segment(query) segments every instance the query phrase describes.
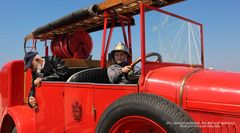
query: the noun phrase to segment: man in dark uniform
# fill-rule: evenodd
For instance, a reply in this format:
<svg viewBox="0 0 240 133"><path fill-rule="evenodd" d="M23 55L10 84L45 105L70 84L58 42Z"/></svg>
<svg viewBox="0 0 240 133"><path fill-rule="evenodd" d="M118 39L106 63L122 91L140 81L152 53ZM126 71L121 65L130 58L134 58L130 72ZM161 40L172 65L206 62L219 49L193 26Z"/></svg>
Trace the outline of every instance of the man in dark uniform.
<svg viewBox="0 0 240 133"><path fill-rule="evenodd" d="M25 54L24 60L25 62L25 71L26 71L30 68L31 68L32 74L32 86L29 94L28 101L30 107L35 108L37 107L37 103L35 97L35 87L39 87L41 83L41 81L62 81L66 80L68 72L68 68L65 65L64 61L59 58L55 56L41 57L35 52L28 52L26 53Z"/></svg>
<svg viewBox="0 0 240 133"><path fill-rule="evenodd" d="M123 43L119 42L112 51L111 54L113 56L113 60L114 64L109 67L107 71L110 82L116 84L121 83L119 84L124 84L129 83L129 80L127 80L128 77L128 73L132 70L132 67L127 63L127 59L130 55L129 56L129 51L128 49Z"/></svg>

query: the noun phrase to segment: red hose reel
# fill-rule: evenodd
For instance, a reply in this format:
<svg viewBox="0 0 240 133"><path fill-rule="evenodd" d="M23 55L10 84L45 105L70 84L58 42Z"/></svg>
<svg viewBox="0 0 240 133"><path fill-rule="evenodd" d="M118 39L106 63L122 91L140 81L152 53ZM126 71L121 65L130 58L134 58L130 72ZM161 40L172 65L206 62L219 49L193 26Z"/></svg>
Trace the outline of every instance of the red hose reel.
<svg viewBox="0 0 240 133"><path fill-rule="evenodd" d="M71 35L63 35L55 38L51 43L51 48L52 54L61 58L69 58L80 59L84 59L88 58L92 50L93 45L92 40L88 32L87 32L83 30L79 30L77 31Z"/></svg>

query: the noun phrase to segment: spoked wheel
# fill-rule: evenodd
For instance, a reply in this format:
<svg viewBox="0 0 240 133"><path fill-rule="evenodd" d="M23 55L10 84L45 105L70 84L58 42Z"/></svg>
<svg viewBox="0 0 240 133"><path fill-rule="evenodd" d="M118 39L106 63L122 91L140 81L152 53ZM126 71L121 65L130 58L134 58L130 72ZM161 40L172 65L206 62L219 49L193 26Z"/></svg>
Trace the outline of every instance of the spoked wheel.
<svg viewBox="0 0 240 133"><path fill-rule="evenodd" d="M126 117L125 117L116 122L110 130L110 133L126 133L124 132L133 133L167 133L165 129L157 123L148 118L141 116L128 116Z"/></svg>
<svg viewBox="0 0 240 133"><path fill-rule="evenodd" d="M102 115L99 121L96 129L96 133L197 133L201 132L190 116L182 109L172 102L162 97L150 94L140 93L132 94L123 97L119 99L109 106L106 110Z"/></svg>

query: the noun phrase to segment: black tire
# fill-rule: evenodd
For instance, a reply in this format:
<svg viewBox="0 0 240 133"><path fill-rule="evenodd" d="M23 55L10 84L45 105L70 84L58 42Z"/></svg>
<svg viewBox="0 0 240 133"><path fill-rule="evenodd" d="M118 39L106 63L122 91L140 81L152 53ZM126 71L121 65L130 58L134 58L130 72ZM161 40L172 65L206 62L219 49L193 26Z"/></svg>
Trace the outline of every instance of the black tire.
<svg viewBox="0 0 240 133"><path fill-rule="evenodd" d="M0 130L0 133L17 133L17 129L15 124L14 121L11 116L7 114L7 115L4 116Z"/></svg>
<svg viewBox="0 0 240 133"><path fill-rule="evenodd" d="M12 129L12 133L17 133L17 129L16 126Z"/></svg>
<svg viewBox="0 0 240 133"><path fill-rule="evenodd" d="M191 117L186 114L182 109L172 102L162 97L150 94L138 93L136 94L131 94L123 97L119 99L109 106L106 110L101 117L99 121L96 129L96 133L108 133L112 126L119 120L127 116L141 116L150 119L158 124L162 127L169 133L199 133L201 132L197 126L195 124Z"/></svg>

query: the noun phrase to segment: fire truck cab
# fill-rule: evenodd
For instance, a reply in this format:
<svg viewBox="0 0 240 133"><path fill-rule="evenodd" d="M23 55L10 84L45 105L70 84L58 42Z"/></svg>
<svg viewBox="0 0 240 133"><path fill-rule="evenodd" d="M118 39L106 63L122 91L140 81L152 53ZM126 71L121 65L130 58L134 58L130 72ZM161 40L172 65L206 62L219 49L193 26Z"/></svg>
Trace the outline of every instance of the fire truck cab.
<svg viewBox="0 0 240 133"><path fill-rule="evenodd" d="M203 26L199 23L184 17L159 9L161 7L177 3L183 0L108 0L104 2L81 9L40 27L34 30L24 38L24 46L25 52L31 51L36 52L40 42L45 49L45 56L54 55L63 59L69 68L69 73L66 81L43 81L40 87L36 88L36 97L39 109L35 110L28 106L28 96L32 80L31 70L24 72L24 60L16 60L6 63L0 71L0 127L2 133L16 132L21 133L69 132L94 133L121 133L125 132L132 133L186 133L209 132L236 133L240 132L240 102L239 98L240 84L240 73L220 71L204 68ZM120 35L123 42L129 49L130 56L128 62L135 68L129 75L129 80L135 81L131 84L114 84L110 82L107 73L107 68L113 63L109 54L113 36L114 29L117 29L117 40ZM101 44L101 60L93 60L91 54L93 46ZM92 39L93 34L97 36L102 36L101 41L96 43Z"/></svg>

